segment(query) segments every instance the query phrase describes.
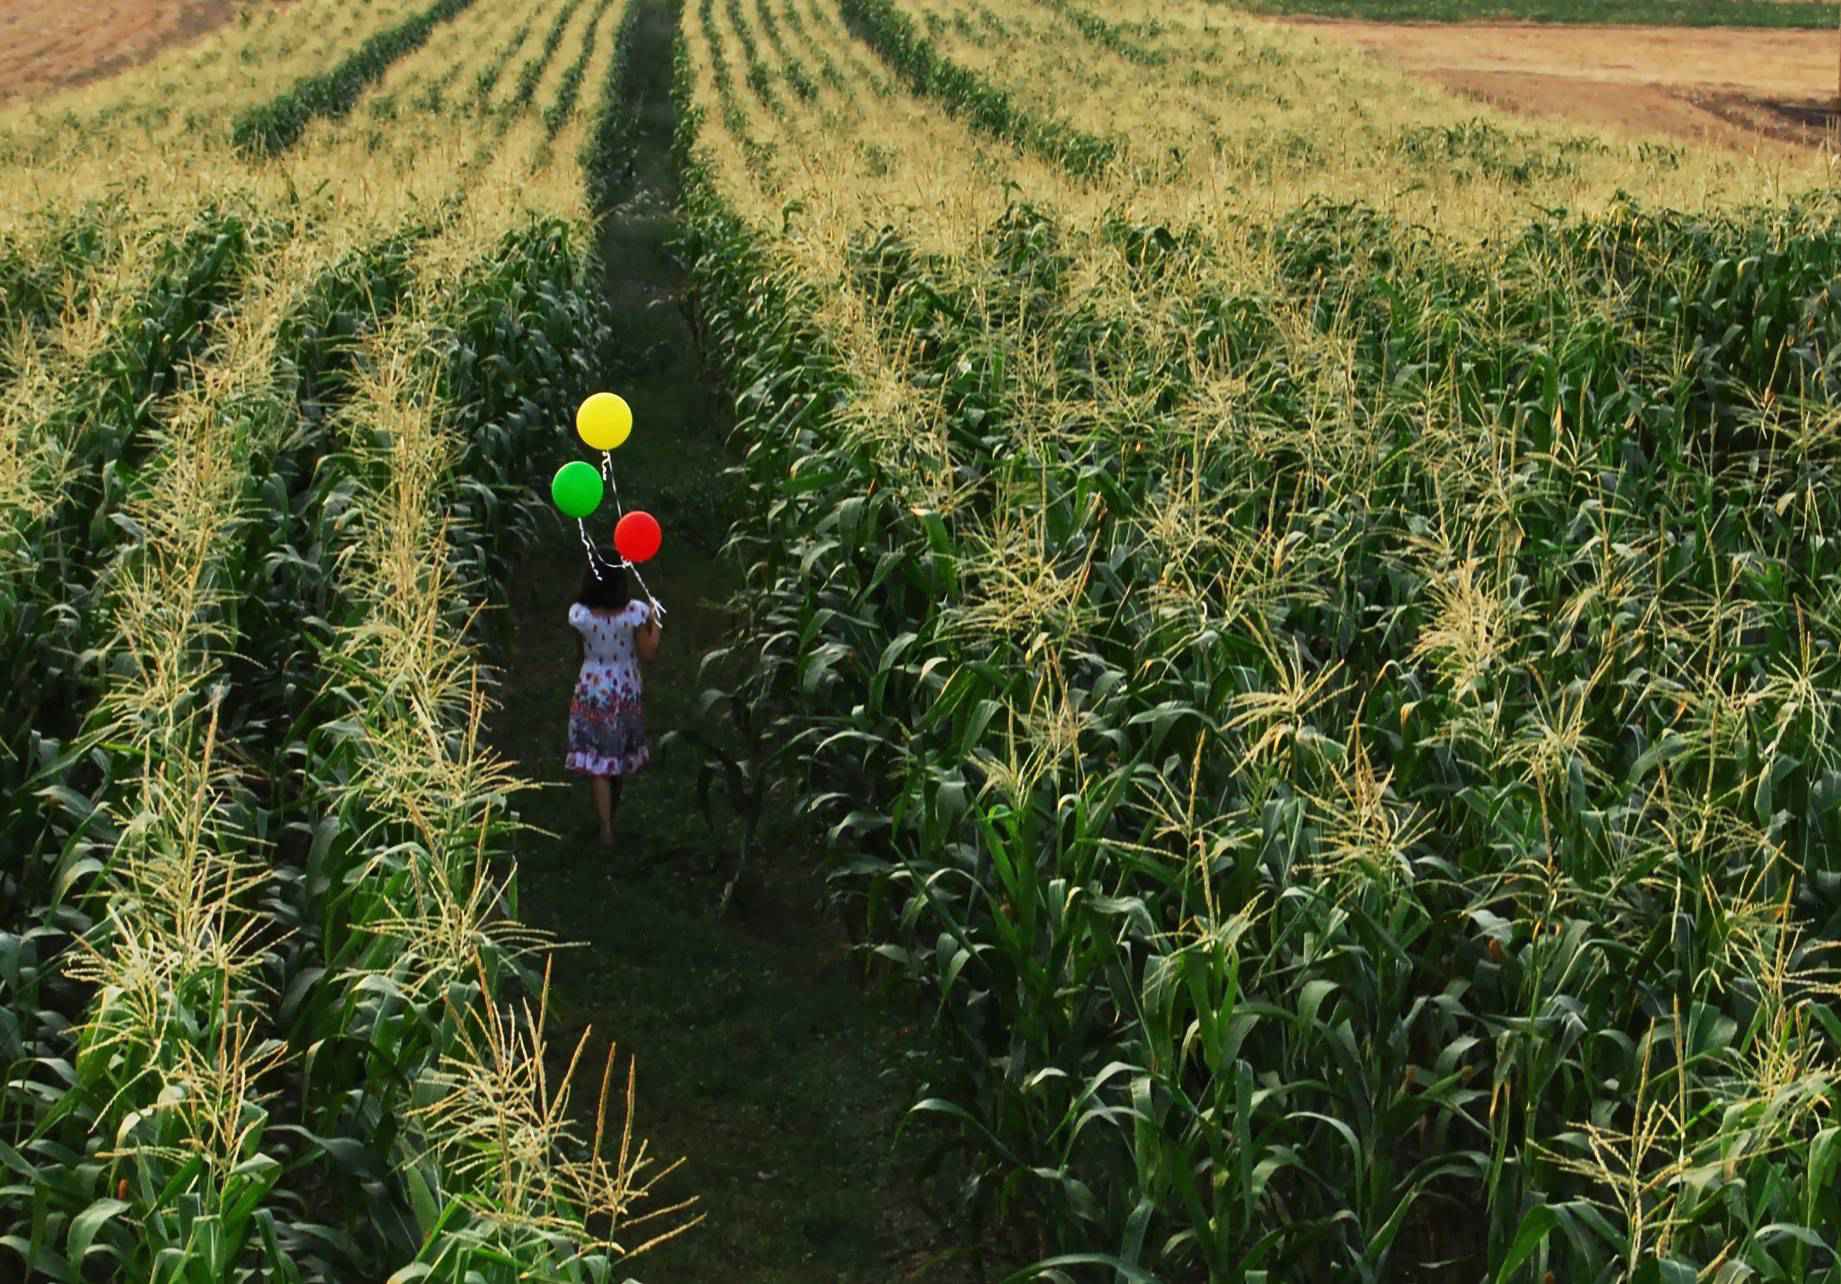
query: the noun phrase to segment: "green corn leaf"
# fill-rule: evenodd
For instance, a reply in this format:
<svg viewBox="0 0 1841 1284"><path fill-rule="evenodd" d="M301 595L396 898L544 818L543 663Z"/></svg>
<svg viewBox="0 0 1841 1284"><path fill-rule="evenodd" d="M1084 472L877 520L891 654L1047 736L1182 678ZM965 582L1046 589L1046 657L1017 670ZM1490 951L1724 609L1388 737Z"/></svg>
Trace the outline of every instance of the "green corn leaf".
<svg viewBox="0 0 1841 1284"><path fill-rule="evenodd" d="M97 1199L72 1219L67 1233L66 1248L68 1259L75 1263L82 1263L91 1250L96 1236L108 1221L129 1209L130 1205L123 1201L111 1198Z"/></svg>

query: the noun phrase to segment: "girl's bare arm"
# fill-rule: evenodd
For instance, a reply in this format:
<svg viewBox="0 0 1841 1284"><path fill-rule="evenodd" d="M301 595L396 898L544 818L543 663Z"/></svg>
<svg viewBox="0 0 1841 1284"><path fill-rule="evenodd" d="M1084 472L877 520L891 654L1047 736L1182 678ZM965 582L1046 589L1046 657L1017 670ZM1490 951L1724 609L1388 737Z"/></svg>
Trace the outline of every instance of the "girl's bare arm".
<svg viewBox="0 0 1841 1284"><path fill-rule="evenodd" d="M635 631L635 651L642 662L651 663L656 657L659 643L660 631L656 617L649 616L645 623Z"/></svg>

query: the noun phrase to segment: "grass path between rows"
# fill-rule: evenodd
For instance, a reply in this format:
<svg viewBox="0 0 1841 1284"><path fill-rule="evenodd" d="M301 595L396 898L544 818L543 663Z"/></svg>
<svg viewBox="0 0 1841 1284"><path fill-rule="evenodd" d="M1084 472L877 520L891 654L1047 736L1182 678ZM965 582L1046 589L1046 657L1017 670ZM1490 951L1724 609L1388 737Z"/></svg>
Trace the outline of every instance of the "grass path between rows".
<svg viewBox="0 0 1841 1284"><path fill-rule="evenodd" d="M733 865L734 836L706 825L696 799L697 761L689 746L673 747L628 787L616 825L620 847L612 859L596 844L589 790L560 769L568 703L576 672L574 636L564 620L585 559L575 528L559 521L530 551L507 593L511 628L490 732L495 746L544 787L514 803L522 819L558 837L524 836L519 844L519 918L582 946L556 954L550 1049L565 1058L585 1024L593 1030L584 1064L600 1066L609 1038L639 1066L635 1131L660 1161L687 1160L658 1186L653 1207L696 1195L704 1223L626 1265L623 1273L649 1284L955 1281L965 1277L914 1198L915 1139L890 1148L903 1090L893 1075L911 1015L865 989L843 933L820 907L821 883L785 831L720 924L713 912ZM635 0L647 9L633 54L642 136L632 184L618 209L603 212L601 250L627 372L607 380L634 408L634 434L613 456L623 501L659 517L665 544L644 578L668 611L659 659L646 678L650 739L696 719L699 661L733 626L721 605L738 578L717 553L726 527L729 406L702 369L677 299L685 276L669 252L676 192L669 156L672 13L665 0ZM545 486L560 458L589 456L579 443L571 453L533 463L532 485Z"/></svg>

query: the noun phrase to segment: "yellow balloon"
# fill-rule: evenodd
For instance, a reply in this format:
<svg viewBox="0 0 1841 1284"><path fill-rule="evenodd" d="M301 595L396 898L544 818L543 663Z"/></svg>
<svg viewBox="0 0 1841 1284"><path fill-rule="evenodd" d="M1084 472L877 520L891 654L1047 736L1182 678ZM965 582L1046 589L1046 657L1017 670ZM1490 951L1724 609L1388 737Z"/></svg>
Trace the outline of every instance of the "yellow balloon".
<svg viewBox="0 0 1841 1284"><path fill-rule="evenodd" d="M630 434L633 420L631 409L623 399L615 394L602 392L591 395L579 407L576 420L578 434L591 449L610 450L621 445Z"/></svg>

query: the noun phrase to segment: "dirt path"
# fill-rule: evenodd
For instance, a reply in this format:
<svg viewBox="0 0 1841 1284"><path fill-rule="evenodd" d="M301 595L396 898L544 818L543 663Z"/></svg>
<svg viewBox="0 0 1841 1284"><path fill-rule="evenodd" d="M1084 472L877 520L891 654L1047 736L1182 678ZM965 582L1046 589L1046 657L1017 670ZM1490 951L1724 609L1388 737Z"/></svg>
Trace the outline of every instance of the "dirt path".
<svg viewBox="0 0 1841 1284"><path fill-rule="evenodd" d="M844 934L818 903L822 895L795 827L770 817L758 862L723 921L713 913L733 866L736 832L718 798L715 830L702 818L696 754L687 744L668 747L628 787L615 823L620 846L612 859L596 845L588 789L561 772L561 746L577 656L565 616L585 562L576 529L559 523L528 555L509 588L513 638L503 668L491 739L528 777L553 786L516 803L523 819L558 836L520 838L518 917L583 946L555 956L559 1022L550 1046L566 1055L584 1025L594 1027L586 1060L598 1067L609 1039L638 1065L635 1131L658 1161L686 1160L646 1204L655 1208L695 1196L706 1222L616 1271L615 1277L689 1284L963 1284L967 1252L923 1213L915 1180L921 1137L890 1145L906 1086L888 1073L911 1043L912 1013L865 990ZM737 500L725 479L729 409L704 371L677 303L685 275L668 250L677 191L670 161L671 0L639 0L643 15L629 63L636 73L637 155L616 209L602 211L600 248L618 333L605 383L634 407L634 432L613 457L623 500L660 518L665 544L644 570L647 585L668 608L659 659L645 676L648 731L656 753L665 732L697 723L701 657L732 639L734 624L722 607L736 573L718 554ZM537 485L558 465L555 459L531 461ZM557 459L586 455L571 433Z"/></svg>
<svg viewBox="0 0 1841 1284"><path fill-rule="evenodd" d="M1749 150L1762 146L1818 146L1830 139L1837 72L1835 32L1796 30L1587 26L1502 22L1453 24L1373 22L1335 19L1295 19L1287 25L1323 32L1325 38L1353 43L1372 56L1466 96L1518 113L1574 122L1600 130L1664 136Z"/></svg>
<svg viewBox="0 0 1841 1284"><path fill-rule="evenodd" d="M232 18L240 7L239 0L0 0L0 103L39 96L106 77L148 60L167 46L192 41Z"/></svg>

